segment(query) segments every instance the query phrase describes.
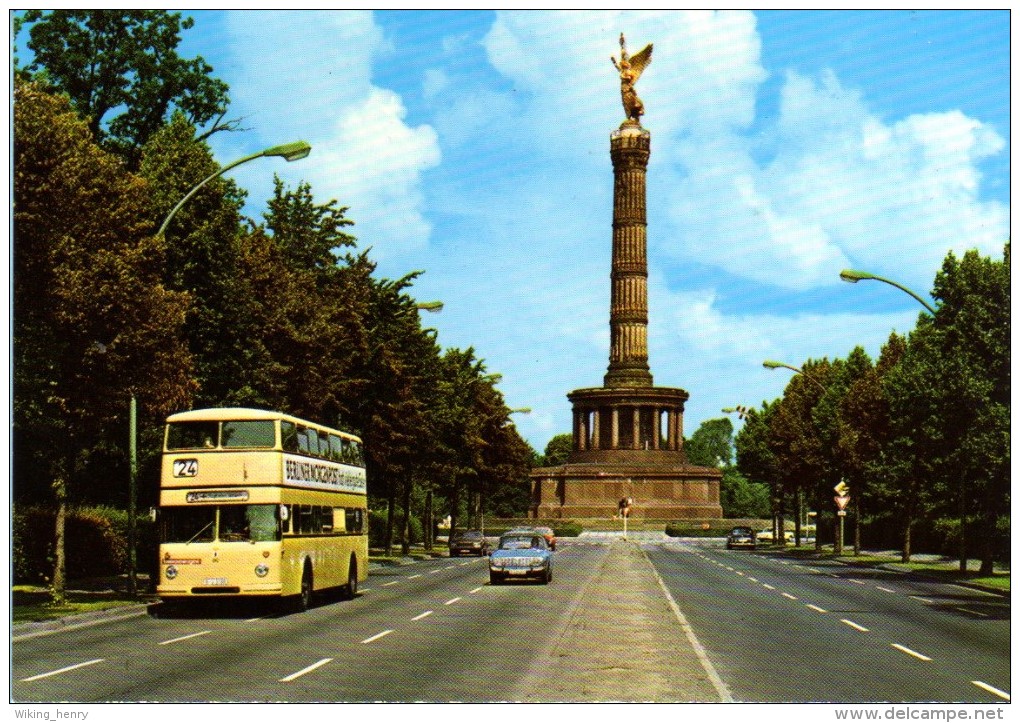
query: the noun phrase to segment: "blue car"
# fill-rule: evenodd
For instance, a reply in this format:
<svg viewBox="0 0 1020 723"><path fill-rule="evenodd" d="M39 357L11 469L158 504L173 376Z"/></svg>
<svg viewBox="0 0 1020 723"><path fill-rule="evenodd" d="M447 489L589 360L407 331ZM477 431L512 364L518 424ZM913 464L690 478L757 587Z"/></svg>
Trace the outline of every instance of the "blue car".
<svg viewBox="0 0 1020 723"><path fill-rule="evenodd" d="M505 534L500 538L498 549L491 553L489 560L490 583L496 585L508 579L537 579L547 585L552 579L553 556L543 535L534 531L528 532L513 532Z"/></svg>

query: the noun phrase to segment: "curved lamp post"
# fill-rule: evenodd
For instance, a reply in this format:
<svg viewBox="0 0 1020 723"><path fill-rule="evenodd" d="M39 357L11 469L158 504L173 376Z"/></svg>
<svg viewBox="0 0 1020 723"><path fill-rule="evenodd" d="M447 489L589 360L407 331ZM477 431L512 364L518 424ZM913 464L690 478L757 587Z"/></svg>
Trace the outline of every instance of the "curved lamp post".
<svg viewBox="0 0 1020 723"><path fill-rule="evenodd" d="M131 595L137 595L136 519L137 475L137 407L136 396L132 390L129 406L129 481L128 522L129 584ZM156 235L163 236L171 220L182 207L205 185L222 174L246 162L265 156L275 156L282 157L289 162L307 157L311 150L311 145L304 141L298 141L268 148L237 160L223 167L203 180L189 191L175 206L166 217ZM104 345L98 344L99 352L104 353L106 349ZM437 305L442 308L441 302L430 302Z"/></svg>
<svg viewBox="0 0 1020 723"><path fill-rule="evenodd" d="M845 269L840 272L840 279L852 284L862 280L875 280L883 282L893 286L901 290L910 295L925 307L930 313L935 314L936 310L933 306L922 298L919 294L897 282L871 273L858 270Z"/></svg>
<svg viewBox="0 0 1020 723"><path fill-rule="evenodd" d="M275 156L282 157L289 162L305 158L310 154L311 145L304 141L294 142L271 147L237 160L223 167L206 178L188 192L169 213L156 235L163 236L171 220L176 214L204 185L228 171L246 162L265 156Z"/></svg>
<svg viewBox="0 0 1020 723"><path fill-rule="evenodd" d="M828 391L820 382L809 375L803 369L784 363L771 360L767 360L763 362L763 366L770 369L783 368L789 369L801 375L815 383L824 392Z"/></svg>

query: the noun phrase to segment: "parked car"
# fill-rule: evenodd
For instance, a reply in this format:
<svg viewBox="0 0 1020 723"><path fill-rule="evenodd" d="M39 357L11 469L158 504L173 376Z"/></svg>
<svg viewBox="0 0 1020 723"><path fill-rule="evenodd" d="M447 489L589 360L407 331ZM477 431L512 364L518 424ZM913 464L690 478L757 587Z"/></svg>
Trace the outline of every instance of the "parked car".
<svg viewBox="0 0 1020 723"><path fill-rule="evenodd" d="M757 533L756 538L758 542L769 543L771 544L774 540L773 530L769 528L761 530ZM784 534L787 543L791 545L794 541L794 532L787 530Z"/></svg>
<svg viewBox="0 0 1020 723"><path fill-rule="evenodd" d="M553 529L548 527L537 527L533 529L544 536L550 549L554 551L556 550L556 537Z"/></svg>
<svg viewBox="0 0 1020 723"><path fill-rule="evenodd" d="M519 533L507 533L501 536L498 548L491 553L489 560L490 583L496 585L508 579L525 579L534 578L547 585L551 580L553 568L553 553L549 548L544 536L535 531Z"/></svg>
<svg viewBox="0 0 1020 723"><path fill-rule="evenodd" d="M739 526L731 529L726 539L726 549L732 549L739 547L744 547L752 549L756 549L756 538L754 530L749 527Z"/></svg>
<svg viewBox="0 0 1020 723"><path fill-rule="evenodd" d="M450 538L449 545L449 556L455 557L465 553L483 556L489 553L490 549L489 545L481 531L477 530L468 530L457 533Z"/></svg>

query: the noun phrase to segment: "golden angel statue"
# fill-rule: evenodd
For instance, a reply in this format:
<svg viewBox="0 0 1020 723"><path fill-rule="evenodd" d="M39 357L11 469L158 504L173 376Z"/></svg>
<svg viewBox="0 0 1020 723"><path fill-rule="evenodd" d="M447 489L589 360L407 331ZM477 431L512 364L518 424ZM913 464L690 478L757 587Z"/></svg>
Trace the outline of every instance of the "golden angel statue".
<svg viewBox="0 0 1020 723"><path fill-rule="evenodd" d="M644 114L644 107L642 102L636 94L635 85L643 71L651 61L653 45L649 44L635 55L629 57L626 49L624 36L621 32L620 38L621 54L619 63L614 56L610 56L614 66L620 74L622 102L628 119L636 122L640 122L640 116Z"/></svg>

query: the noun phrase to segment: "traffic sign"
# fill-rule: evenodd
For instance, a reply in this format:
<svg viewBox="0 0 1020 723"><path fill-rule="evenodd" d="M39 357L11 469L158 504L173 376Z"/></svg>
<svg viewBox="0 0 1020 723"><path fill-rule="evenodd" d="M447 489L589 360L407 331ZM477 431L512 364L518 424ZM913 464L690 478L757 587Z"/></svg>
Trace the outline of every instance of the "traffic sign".
<svg viewBox="0 0 1020 723"><path fill-rule="evenodd" d="M851 498L847 495L841 495L834 498L837 506L840 511L845 510Z"/></svg>
<svg viewBox="0 0 1020 723"><path fill-rule="evenodd" d="M834 490L838 495L843 496L847 495L849 491L849 486L845 482L841 480L834 488Z"/></svg>

